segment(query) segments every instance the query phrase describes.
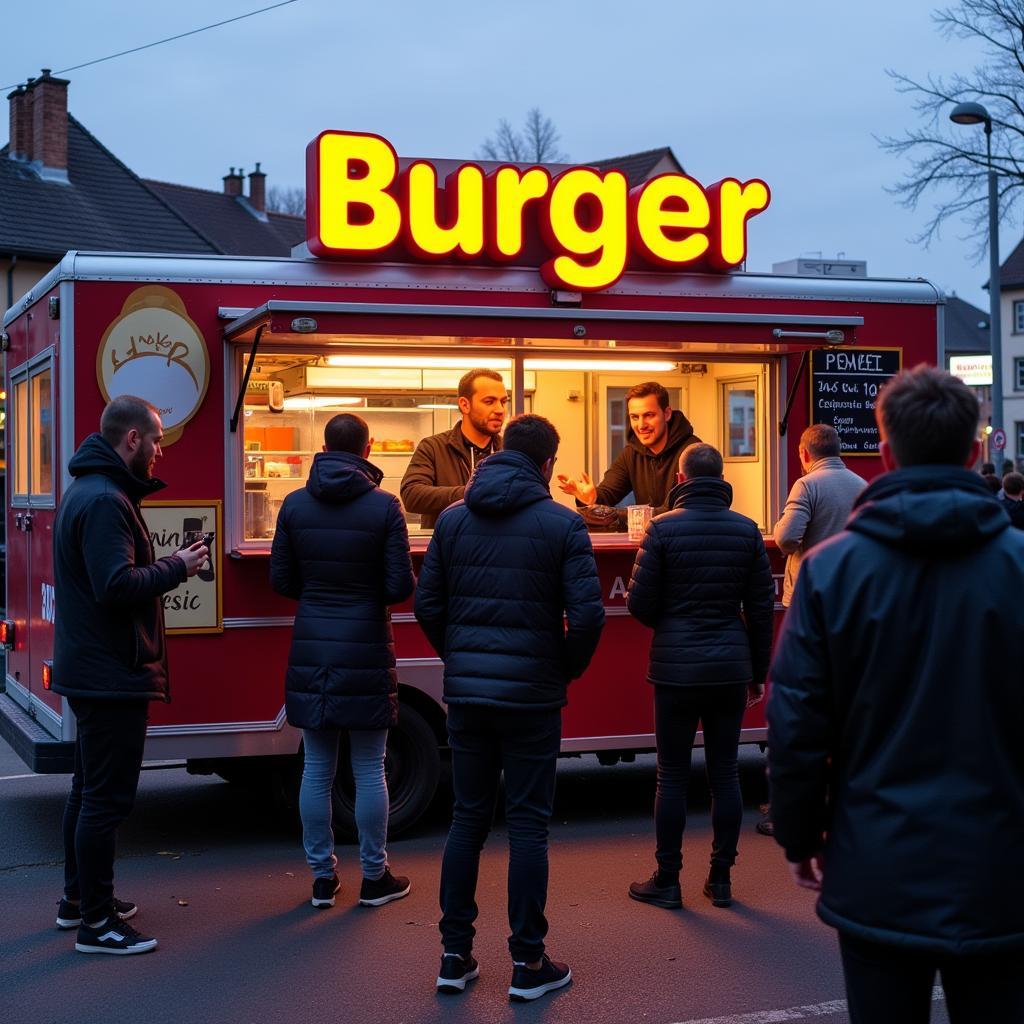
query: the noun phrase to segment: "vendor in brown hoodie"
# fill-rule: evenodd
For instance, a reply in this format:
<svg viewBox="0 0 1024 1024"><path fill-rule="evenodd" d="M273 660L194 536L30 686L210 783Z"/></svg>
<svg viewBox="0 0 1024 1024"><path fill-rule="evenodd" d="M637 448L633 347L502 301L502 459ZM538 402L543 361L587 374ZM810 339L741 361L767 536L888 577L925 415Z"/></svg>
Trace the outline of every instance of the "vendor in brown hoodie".
<svg viewBox="0 0 1024 1024"><path fill-rule="evenodd" d="M600 484L595 486L587 473L582 473L578 479L559 474L557 481L562 492L574 496L581 505L614 506L632 491L637 504L653 505L653 516L668 511L668 494L677 483L676 476L680 453L684 448L700 442L687 418L678 410L670 409L668 392L661 384L652 381L636 385L627 392L626 403L630 429L627 443L605 474Z"/></svg>
<svg viewBox="0 0 1024 1024"><path fill-rule="evenodd" d="M469 479L478 463L501 447L500 434L504 424L509 396L502 376L494 370L479 368L469 371L459 380L458 403L463 419L451 429L423 439L417 447L402 480L400 491L401 502L408 513L420 514L420 526L431 530L442 510L462 498Z"/></svg>

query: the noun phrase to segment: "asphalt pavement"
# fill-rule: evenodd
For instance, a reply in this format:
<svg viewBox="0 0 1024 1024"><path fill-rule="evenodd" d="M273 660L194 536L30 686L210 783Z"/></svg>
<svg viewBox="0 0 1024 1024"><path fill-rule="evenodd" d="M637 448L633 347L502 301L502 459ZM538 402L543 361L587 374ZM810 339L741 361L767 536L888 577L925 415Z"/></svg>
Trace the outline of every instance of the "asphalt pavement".
<svg viewBox="0 0 1024 1024"><path fill-rule="evenodd" d="M678 1024L762 1024L794 1020L839 1024L848 1022L834 934L814 916L812 895L794 888L775 842L755 834L762 759L755 749L743 754L742 775L748 808L733 882L736 900L730 909L714 909L701 893L710 843L708 797L698 757L692 785L692 811L686 833L682 912L653 908L627 899L627 885L653 871L653 757L641 757L636 764L601 768L592 757L561 762L551 848L549 952L573 967L573 985L530 1004L509 1004L506 992L510 978L505 911L506 833L500 817L483 855L478 895L481 911L475 948L482 975L462 996L438 996L434 988L439 956L437 886L446 825L444 798L413 835L390 843L391 866L413 880L409 898L375 910L356 906L360 874L354 846L339 847L341 889L335 909L318 911L309 906L310 882L294 821L273 810L264 795L175 768L144 772L135 811L120 833L116 891L141 906L134 924L160 941L155 953L128 957L85 956L74 951L74 933L55 930L54 919L63 876L59 823L68 778L35 776L0 742L0 1017L8 1024L89 1024L121 1019L148 1024L416 1024L517 1021ZM947 1021L939 998L932 1021Z"/></svg>

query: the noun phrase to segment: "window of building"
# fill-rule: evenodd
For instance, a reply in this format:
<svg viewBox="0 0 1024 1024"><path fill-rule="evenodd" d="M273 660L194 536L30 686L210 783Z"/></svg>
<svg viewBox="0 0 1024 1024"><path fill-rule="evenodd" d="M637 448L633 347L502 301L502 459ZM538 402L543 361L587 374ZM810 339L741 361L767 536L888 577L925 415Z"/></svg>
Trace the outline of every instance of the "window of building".
<svg viewBox="0 0 1024 1024"><path fill-rule="evenodd" d="M757 399L757 378L745 378L720 382L720 407L722 415L722 455L727 460L756 459L758 454L757 424L758 420Z"/></svg>
<svg viewBox="0 0 1024 1024"><path fill-rule="evenodd" d="M1014 359L1014 369L1015 373L1014 380L1014 389L1019 391L1024 390L1024 358L1019 357Z"/></svg>
<svg viewBox="0 0 1024 1024"><path fill-rule="evenodd" d="M1014 324L1013 333L1024 333L1024 300L1018 300L1013 303L1013 320Z"/></svg>
<svg viewBox="0 0 1024 1024"><path fill-rule="evenodd" d="M1021 459L1024 458L1024 421L1015 421L1015 447L1014 454L1019 464Z"/></svg>

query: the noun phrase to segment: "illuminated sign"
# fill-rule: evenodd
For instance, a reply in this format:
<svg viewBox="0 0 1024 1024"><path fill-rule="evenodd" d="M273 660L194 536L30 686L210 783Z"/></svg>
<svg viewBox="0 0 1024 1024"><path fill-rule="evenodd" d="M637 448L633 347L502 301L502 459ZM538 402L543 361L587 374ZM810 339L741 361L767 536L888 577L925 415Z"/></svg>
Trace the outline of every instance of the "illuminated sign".
<svg viewBox="0 0 1024 1024"><path fill-rule="evenodd" d="M992 386L992 359L991 354L965 357L950 357L950 373L959 378L965 383L971 386Z"/></svg>
<svg viewBox="0 0 1024 1024"><path fill-rule="evenodd" d="M548 286L583 291L606 289L621 276L634 253L653 266L680 270L695 264L720 270L736 268L747 256L746 230L749 219L768 207L771 192L763 181L727 178L707 188L685 174L662 174L630 190L624 173L575 166L552 177L547 168L504 165L488 172L474 163L462 164L439 183L435 166L419 159L400 171L398 155L386 139L370 134L326 131L307 146L307 242L312 254L323 257L374 256L399 247L416 259L471 261L486 258L501 263L526 262L530 236L538 234L545 251L539 270Z"/></svg>

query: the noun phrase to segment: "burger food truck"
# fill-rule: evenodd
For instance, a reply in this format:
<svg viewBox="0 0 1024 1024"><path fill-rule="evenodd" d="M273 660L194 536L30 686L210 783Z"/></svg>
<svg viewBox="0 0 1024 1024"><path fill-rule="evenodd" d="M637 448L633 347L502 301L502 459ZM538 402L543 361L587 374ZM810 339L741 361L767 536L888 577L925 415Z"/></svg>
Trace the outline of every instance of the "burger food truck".
<svg viewBox="0 0 1024 1024"><path fill-rule="evenodd" d="M157 473L169 486L143 508L158 558L212 531L210 563L164 599L172 700L151 707L146 760L182 762L193 772L294 786L301 763L301 734L285 720L283 684L295 607L268 585L269 551L281 500L304 484L327 420L342 410L367 420L384 489L396 493L417 442L457 423L456 385L466 369L488 366L504 375L513 413L534 412L552 419L560 432L559 471L598 479L630 438L625 392L639 382L658 380L701 438L722 450L736 510L754 519L765 535L778 586L784 564L770 533L800 468L795 449L802 429L815 421L835 424L849 465L868 479L881 471L873 410L879 387L902 366L937 361L943 334L943 297L925 281L790 277L743 272L747 234L771 200L763 181L728 179L706 188L683 174L663 174L631 190L619 171L403 160L378 136L326 131L308 146L307 242L286 259L71 252L4 316L7 466L6 693L0 696L0 732L35 772L70 772L76 724L65 700L51 690L54 620L61 608L53 587L52 530L74 448L96 428L105 402L120 394L137 394L159 407L166 437ZM587 674L572 684L564 718L563 754L593 754L608 765L654 749L652 692L645 681L649 631L627 615L625 596L638 540L624 531L591 534L608 617L600 645ZM433 799L446 749L441 662L420 632L409 603L393 609L401 713L387 745L393 832L412 826ZM343 766L335 787L338 822L352 828L352 782ZM744 720L743 740L765 741L763 706L755 706ZM431 539L415 514L407 514L415 564Z"/></svg>

